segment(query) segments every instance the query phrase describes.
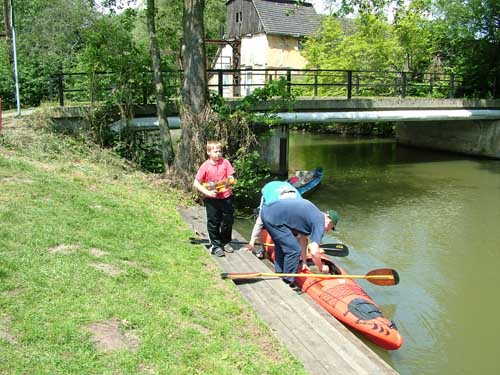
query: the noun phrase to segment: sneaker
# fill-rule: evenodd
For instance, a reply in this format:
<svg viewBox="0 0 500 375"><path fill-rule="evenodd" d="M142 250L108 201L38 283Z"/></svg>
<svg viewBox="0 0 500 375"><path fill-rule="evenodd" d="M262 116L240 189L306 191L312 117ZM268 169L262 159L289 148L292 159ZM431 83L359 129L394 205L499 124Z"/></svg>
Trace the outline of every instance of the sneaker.
<svg viewBox="0 0 500 375"><path fill-rule="evenodd" d="M229 253L233 253L234 251L233 247L229 244L225 244L223 248L225 252Z"/></svg>
<svg viewBox="0 0 500 375"><path fill-rule="evenodd" d="M265 255L265 251L261 246L260 248L256 248L254 251L255 256L259 259L264 259Z"/></svg>
<svg viewBox="0 0 500 375"><path fill-rule="evenodd" d="M214 247L211 251L211 255L212 254L218 257L224 257L225 255L224 250L222 248L218 247Z"/></svg>

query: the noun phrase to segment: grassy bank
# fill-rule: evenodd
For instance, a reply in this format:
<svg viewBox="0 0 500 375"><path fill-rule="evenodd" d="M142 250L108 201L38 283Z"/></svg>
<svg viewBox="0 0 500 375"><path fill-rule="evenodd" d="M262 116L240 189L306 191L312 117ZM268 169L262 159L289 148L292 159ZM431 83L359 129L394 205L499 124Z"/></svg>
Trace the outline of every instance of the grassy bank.
<svg viewBox="0 0 500 375"><path fill-rule="evenodd" d="M300 374L304 368L288 354L245 302L231 282L219 280L217 264L202 247L188 244L187 238L192 235L176 211L176 207L185 200L179 192L167 189L162 181L138 171L110 153L79 141L53 134L36 125L37 119L28 124L5 128L0 144L0 374Z"/></svg>

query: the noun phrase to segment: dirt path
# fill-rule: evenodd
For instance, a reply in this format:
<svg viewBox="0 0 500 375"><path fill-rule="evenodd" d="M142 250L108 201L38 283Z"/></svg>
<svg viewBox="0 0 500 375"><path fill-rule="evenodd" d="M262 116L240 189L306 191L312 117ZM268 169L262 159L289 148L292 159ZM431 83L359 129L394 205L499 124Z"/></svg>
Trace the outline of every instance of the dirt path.
<svg viewBox="0 0 500 375"><path fill-rule="evenodd" d="M2 112L1 117L2 115L2 126L0 130L0 134L5 134L5 131L13 130L24 121L32 114L37 111L37 108L28 109L22 110L20 116L18 116L16 111Z"/></svg>

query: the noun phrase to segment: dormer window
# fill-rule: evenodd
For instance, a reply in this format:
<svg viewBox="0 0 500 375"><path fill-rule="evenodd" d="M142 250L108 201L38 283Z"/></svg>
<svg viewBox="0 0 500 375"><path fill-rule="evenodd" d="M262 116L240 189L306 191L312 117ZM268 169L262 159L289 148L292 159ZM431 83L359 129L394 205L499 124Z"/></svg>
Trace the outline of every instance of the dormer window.
<svg viewBox="0 0 500 375"><path fill-rule="evenodd" d="M236 12L236 21L237 23L242 22L242 12L240 11L241 12Z"/></svg>

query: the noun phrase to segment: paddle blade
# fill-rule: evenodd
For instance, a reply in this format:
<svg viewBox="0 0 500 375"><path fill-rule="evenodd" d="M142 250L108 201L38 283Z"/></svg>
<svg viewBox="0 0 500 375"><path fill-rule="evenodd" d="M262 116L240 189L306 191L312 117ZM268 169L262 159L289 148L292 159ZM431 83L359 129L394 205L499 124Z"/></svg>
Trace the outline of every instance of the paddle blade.
<svg viewBox="0 0 500 375"><path fill-rule="evenodd" d="M338 257L344 257L349 255L349 250L347 246L347 245L342 244L339 243L335 244L321 244L320 247L324 252L325 254Z"/></svg>
<svg viewBox="0 0 500 375"><path fill-rule="evenodd" d="M366 275L366 279L370 282L376 285L384 286L388 286L397 285L399 282L399 275L396 270L392 269L378 269L370 271Z"/></svg>

